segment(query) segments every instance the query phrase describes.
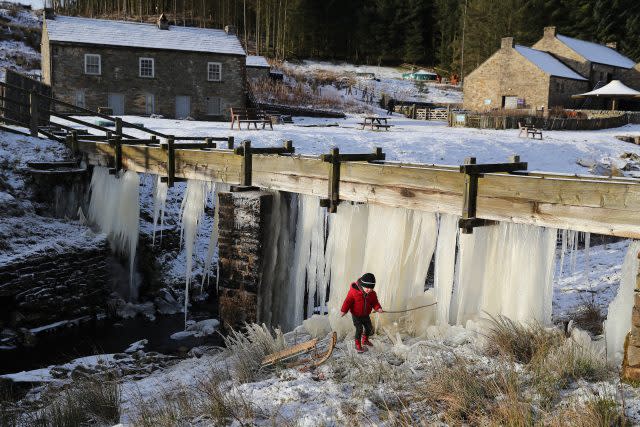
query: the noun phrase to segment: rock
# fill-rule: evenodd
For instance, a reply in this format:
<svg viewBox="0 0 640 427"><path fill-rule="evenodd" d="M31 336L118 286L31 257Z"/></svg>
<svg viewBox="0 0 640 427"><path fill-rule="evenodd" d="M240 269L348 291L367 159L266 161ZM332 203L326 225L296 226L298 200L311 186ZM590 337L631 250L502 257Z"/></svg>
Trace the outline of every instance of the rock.
<svg viewBox="0 0 640 427"><path fill-rule="evenodd" d="M90 377L97 372L95 369L92 369L83 365L79 365L74 368L71 372L71 378L74 380L78 380L85 379Z"/></svg>
<svg viewBox="0 0 640 427"><path fill-rule="evenodd" d="M143 339L133 343L123 352L130 354L131 354L138 351L143 350L146 345L148 344L148 340L147 339Z"/></svg>
<svg viewBox="0 0 640 427"><path fill-rule="evenodd" d="M130 356L129 354L121 353L117 353L113 355L113 358L116 360L121 360L130 358Z"/></svg>
<svg viewBox="0 0 640 427"><path fill-rule="evenodd" d="M50 369L50 373L53 378L60 379L64 379L68 378L70 370L61 366L56 366Z"/></svg>
<svg viewBox="0 0 640 427"><path fill-rule="evenodd" d="M193 347L187 354L188 356L194 358L201 358L204 354L204 352L199 348L197 347Z"/></svg>

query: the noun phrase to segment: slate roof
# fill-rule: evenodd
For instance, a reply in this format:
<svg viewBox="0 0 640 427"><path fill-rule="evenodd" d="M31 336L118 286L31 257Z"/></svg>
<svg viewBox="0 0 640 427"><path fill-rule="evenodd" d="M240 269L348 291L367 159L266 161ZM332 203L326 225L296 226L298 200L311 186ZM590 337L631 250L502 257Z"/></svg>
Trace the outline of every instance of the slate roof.
<svg viewBox="0 0 640 427"><path fill-rule="evenodd" d="M636 65L634 61L615 50L606 46L561 35L557 35L558 40L559 40L584 58L591 62L623 68L630 69Z"/></svg>
<svg viewBox="0 0 640 427"><path fill-rule="evenodd" d="M257 56L251 55L246 57L246 66L251 67L270 68L270 66L268 62L265 57L261 56Z"/></svg>
<svg viewBox="0 0 640 427"><path fill-rule="evenodd" d="M50 42L66 42L70 43L157 49L237 55L245 56L245 52L238 38L234 35L228 35L224 30L190 27L170 26L168 30L161 30L154 24L63 16L58 16L46 20L46 26Z"/></svg>
<svg viewBox="0 0 640 427"><path fill-rule="evenodd" d="M515 45L515 49L528 60L546 73L553 76L577 80L587 81L588 80L573 70L549 53L535 49L519 45Z"/></svg>

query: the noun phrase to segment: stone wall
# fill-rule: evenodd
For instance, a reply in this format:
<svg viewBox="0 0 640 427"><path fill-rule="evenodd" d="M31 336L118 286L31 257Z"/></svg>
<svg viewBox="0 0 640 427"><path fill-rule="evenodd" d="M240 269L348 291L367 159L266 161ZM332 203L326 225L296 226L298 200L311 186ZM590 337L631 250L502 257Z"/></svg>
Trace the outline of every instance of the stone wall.
<svg viewBox="0 0 640 427"><path fill-rule="evenodd" d="M202 120L228 118L230 107L244 107L246 100L246 69L244 56L138 48L74 45L59 43L50 44L45 35L42 46L43 57L42 70L44 81L52 86L54 96L75 105L77 92L84 92L85 107L94 110L108 105L109 93L124 95L124 114L147 115L147 95L153 95L155 100L153 113L176 118L176 96L190 96L190 117ZM84 73L84 54L101 54L101 75L88 75ZM139 77L139 61L141 57L154 59L154 78ZM218 62L222 64L222 81L207 81L207 62ZM220 98L222 115L208 115L207 104L209 98Z"/></svg>
<svg viewBox="0 0 640 427"><path fill-rule="evenodd" d="M110 293L110 280L106 264L111 252L105 239L102 245L88 249L81 248L69 249L60 253L56 247L35 255L0 266L0 330L4 327L17 328L31 328L105 311L107 298Z"/></svg>
<svg viewBox="0 0 640 427"><path fill-rule="evenodd" d="M219 280L220 288L219 303L220 307L219 311L221 320L225 326L240 326L245 322L257 322L257 297L261 284L261 280L263 260L263 247L265 228L267 217L272 201L272 195L266 192L254 191L244 192L222 192L218 194L219 210L219 263L220 267Z"/></svg>
<svg viewBox="0 0 640 427"><path fill-rule="evenodd" d="M631 330L627 336L624 345L624 357L622 367L622 378L628 381L636 382L640 381L640 292L640 268L637 277L636 291L634 294L634 305L632 315ZM640 252L638 255L638 263L640 263Z"/></svg>
<svg viewBox="0 0 640 427"><path fill-rule="evenodd" d="M584 100L577 100L572 98L572 95L586 92L590 90L588 82L579 80L565 79L553 76L551 76L550 81L549 93L548 108L552 108L557 106L567 108L575 108L584 104Z"/></svg>

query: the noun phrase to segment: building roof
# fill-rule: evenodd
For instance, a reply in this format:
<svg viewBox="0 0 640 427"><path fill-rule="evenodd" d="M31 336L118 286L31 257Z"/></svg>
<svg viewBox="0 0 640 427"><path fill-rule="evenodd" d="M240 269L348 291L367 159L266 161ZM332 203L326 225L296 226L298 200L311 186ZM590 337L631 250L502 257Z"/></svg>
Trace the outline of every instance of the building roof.
<svg viewBox="0 0 640 427"><path fill-rule="evenodd" d="M567 66L555 57L547 52L519 45L515 45L515 50L547 74L558 77L585 81L588 80Z"/></svg>
<svg viewBox="0 0 640 427"><path fill-rule="evenodd" d="M266 58L262 56L247 55L246 60L246 65L247 67L251 67L270 68L270 66Z"/></svg>
<svg viewBox="0 0 640 427"><path fill-rule="evenodd" d="M246 55L238 38L234 35L228 35L224 30L189 27L170 26L168 30L161 30L154 24L74 17L62 16L57 16L53 19L47 19L46 24L49 40L53 42L63 42L94 45L115 46L200 52L236 55Z"/></svg>
<svg viewBox="0 0 640 427"><path fill-rule="evenodd" d="M635 67L635 62L629 58L623 55L614 49L600 44L576 39L561 35L555 36L562 42L577 53L589 61L596 63L629 69Z"/></svg>
<svg viewBox="0 0 640 427"><path fill-rule="evenodd" d="M590 97L590 96L597 97L620 98L628 98L640 96L640 92L633 89L625 85L619 80L612 80L610 83L602 87L592 91L574 96L575 98Z"/></svg>

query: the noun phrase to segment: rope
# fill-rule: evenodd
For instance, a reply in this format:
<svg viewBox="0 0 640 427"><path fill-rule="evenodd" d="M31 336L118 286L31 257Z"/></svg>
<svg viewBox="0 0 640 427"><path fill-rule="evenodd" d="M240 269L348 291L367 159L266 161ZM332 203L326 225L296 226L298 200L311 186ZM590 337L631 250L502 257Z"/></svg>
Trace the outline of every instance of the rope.
<svg viewBox="0 0 640 427"><path fill-rule="evenodd" d="M428 307L433 306L437 304L437 302L435 302L430 304L416 307L410 309L395 311L384 311L380 314L390 313L394 314L399 313L403 313L419 309Z"/></svg>

